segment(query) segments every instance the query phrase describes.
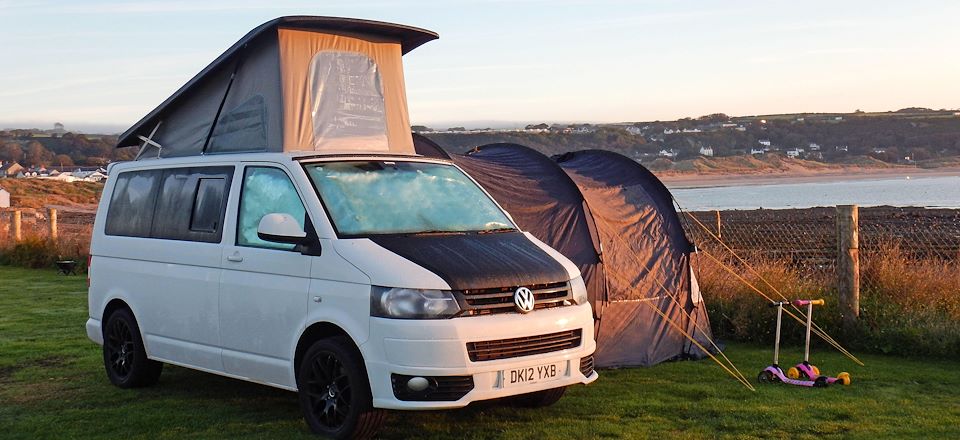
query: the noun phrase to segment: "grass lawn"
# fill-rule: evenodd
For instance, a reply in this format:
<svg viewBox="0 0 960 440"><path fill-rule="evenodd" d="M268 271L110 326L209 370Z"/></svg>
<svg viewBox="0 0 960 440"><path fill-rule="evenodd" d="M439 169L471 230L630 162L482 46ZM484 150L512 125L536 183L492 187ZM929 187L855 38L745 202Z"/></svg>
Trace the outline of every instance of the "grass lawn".
<svg viewBox="0 0 960 440"><path fill-rule="evenodd" d="M822 438L960 438L960 362L934 361L865 355L861 357L868 366L858 368L838 354L817 350L815 357L824 372L850 371L853 386L809 389L780 386L757 386L757 393L746 390L709 361L669 363L646 369L601 371L601 379L589 386L574 386L556 406L539 410L505 408L493 403L478 404L465 409L443 412L395 413L382 433L382 438L654 438ZM158 386L139 390L121 390L110 385L103 371L99 347L87 340L83 325L87 317L85 278L56 276L53 271L18 269L0 266L0 438L310 438L293 393L166 365ZM727 353L751 379L769 360L770 348L732 345ZM801 351L788 351L783 359L797 360Z"/></svg>

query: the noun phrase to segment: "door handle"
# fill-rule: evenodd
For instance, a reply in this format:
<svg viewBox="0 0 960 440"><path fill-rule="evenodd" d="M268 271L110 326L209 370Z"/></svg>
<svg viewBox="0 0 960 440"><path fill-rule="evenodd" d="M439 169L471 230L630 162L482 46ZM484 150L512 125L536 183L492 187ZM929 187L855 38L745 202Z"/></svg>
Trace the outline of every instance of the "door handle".
<svg viewBox="0 0 960 440"><path fill-rule="evenodd" d="M233 262L241 262L243 261L243 257L237 253L235 253L232 255L227 256L227 260Z"/></svg>

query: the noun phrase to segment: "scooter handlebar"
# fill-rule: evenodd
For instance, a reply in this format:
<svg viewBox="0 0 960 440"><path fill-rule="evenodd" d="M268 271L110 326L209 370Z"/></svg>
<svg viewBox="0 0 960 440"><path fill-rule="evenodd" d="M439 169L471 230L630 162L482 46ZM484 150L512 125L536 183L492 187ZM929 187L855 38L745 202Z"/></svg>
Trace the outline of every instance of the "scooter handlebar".
<svg viewBox="0 0 960 440"><path fill-rule="evenodd" d="M824 305L825 301L822 299L811 300L807 299L809 300L794 300L793 303L796 306L805 306L809 304L816 305Z"/></svg>

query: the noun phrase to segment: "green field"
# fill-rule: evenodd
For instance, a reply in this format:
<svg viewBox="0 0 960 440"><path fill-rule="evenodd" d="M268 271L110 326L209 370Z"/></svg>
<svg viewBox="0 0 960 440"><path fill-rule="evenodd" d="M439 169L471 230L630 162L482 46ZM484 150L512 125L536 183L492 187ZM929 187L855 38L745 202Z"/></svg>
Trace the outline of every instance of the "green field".
<svg viewBox="0 0 960 440"><path fill-rule="evenodd" d="M817 352L815 357L825 372L850 371L855 382L849 387L804 389L781 386L757 386L757 392L749 392L709 361L669 363L646 369L603 371L594 385L573 387L556 406L542 410L516 409L488 403L448 412L395 413L382 433L382 438L656 438L960 438L960 363L864 355L865 367L856 367L837 354ZM88 341L82 326L86 318L85 280L81 277L61 277L51 272L0 267L0 438L309 438L293 393L167 365L157 387L131 391L110 386L102 369L99 347ZM751 378L768 360L769 348L732 345L727 353ZM800 351L790 351L784 359L796 359Z"/></svg>

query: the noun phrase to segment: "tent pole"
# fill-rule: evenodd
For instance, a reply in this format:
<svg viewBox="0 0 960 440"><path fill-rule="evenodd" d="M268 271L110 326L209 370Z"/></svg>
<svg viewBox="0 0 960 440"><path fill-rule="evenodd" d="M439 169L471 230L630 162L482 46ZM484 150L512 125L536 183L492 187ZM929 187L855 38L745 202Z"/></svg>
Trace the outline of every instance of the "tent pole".
<svg viewBox="0 0 960 440"><path fill-rule="evenodd" d="M208 147L214 131L219 121L220 116L226 100L232 87L232 85L242 63L242 58L236 64L230 77L226 88L208 132L202 149L200 153L201 155L205 154Z"/></svg>

